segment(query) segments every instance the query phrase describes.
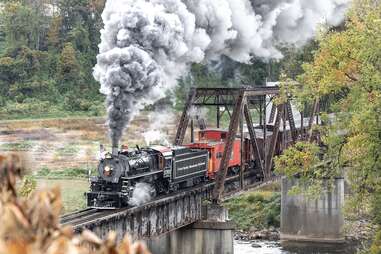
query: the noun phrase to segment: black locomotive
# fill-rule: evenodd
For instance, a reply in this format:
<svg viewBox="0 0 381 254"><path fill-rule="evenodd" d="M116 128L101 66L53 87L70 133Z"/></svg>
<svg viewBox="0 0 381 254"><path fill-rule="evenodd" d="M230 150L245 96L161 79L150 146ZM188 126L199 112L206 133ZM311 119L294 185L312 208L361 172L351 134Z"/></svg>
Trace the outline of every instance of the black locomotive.
<svg viewBox="0 0 381 254"><path fill-rule="evenodd" d="M86 193L88 207L95 208L106 209L119 208L128 206L135 188L138 183L149 183L152 187L152 196L171 192L180 189L196 185L207 180L208 162L209 158L208 151L183 147L177 147L171 148L160 146L152 146L141 150L138 146L135 150L121 151L113 154L108 152L100 161L98 167L98 176L90 178L91 183L90 192Z"/></svg>

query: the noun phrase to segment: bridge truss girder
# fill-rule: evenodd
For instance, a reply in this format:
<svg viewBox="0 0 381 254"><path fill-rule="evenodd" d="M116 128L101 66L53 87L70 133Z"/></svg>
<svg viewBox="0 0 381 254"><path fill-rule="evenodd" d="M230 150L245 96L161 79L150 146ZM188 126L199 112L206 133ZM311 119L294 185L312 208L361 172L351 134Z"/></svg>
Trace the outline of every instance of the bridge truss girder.
<svg viewBox="0 0 381 254"><path fill-rule="evenodd" d="M220 128L220 121L223 114L227 113L230 118L228 133L225 142L225 147L219 170L216 176L216 183L214 188L212 197L213 201L218 202L222 196L232 150L234 141L238 136L243 144L243 121L247 126L252 146L252 156L259 161L258 166L266 179L270 178L274 155L278 139L280 129L280 125L282 118L284 123L288 120L291 130L292 142L296 142L298 138L298 130L296 129L290 101L280 105L273 105L269 119L269 123L267 123L266 110L268 106L267 101L272 101L280 92L280 88L276 86L274 87L234 88L192 88L187 99L178 127L174 144L178 146L183 144L185 136L190 120L190 112L193 107L215 107L217 112L216 116L217 124L217 128ZM262 154L257 143L256 134L251 116L252 109L259 111L260 119L260 124L263 132L264 152L263 150L264 158L260 155ZM269 145L267 145L267 138L268 124L274 124L273 133ZM194 129L192 120L191 129L191 140L194 141ZM241 172L242 178L245 167L242 161ZM237 135L238 130L241 125L241 135ZM222 106L224 110L221 112Z"/></svg>

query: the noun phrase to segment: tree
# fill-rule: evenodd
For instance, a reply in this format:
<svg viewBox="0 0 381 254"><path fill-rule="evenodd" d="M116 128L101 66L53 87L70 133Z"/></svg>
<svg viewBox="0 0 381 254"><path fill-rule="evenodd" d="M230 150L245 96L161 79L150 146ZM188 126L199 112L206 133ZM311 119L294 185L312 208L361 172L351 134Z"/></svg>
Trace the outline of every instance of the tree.
<svg viewBox="0 0 381 254"><path fill-rule="evenodd" d="M7 47L11 47L26 46L32 49L40 50L44 46L45 39L48 21L48 17L46 15L46 11L44 7L44 3L40 1L33 1L33 4L26 4L21 1L8 1L4 6L1 17L1 21L3 25L3 30L5 37Z"/></svg>
<svg viewBox="0 0 381 254"><path fill-rule="evenodd" d="M64 93L70 91L75 85L75 83L80 82L80 71L79 64L77 59L76 52L72 44L73 43L66 43L63 48L60 55L58 72L58 78L62 81L62 85L60 90Z"/></svg>
<svg viewBox="0 0 381 254"><path fill-rule="evenodd" d="M60 36L60 31L62 24L62 17L60 16L56 16L52 18L52 19L49 30L47 36L47 41L49 49L49 50L54 51L55 51L60 48L62 38Z"/></svg>
<svg viewBox="0 0 381 254"><path fill-rule="evenodd" d="M374 212L373 216L376 220L379 211L381 190L381 77L381 52L380 48L381 42L381 7L377 1L361 0L354 3L343 30L339 31L329 31L321 36L319 43L319 48L316 52L312 62L303 66L304 74L299 77L299 81L302 85L297 94L300 103L317 99L331 98L331 106L329 110L335 113L335 119L332 126L322 128L323 141L325 145L322 150L322 160L329 163L324 168L326 175L333 176L340 174L348 176L352 191L352 203L358 208L367 208L370 201ZM296 175L301 169L295 169L292 163L278 164L278 170L282 172L292 170ZM292 155L282 159L283 162L291 161Z"/></svg>

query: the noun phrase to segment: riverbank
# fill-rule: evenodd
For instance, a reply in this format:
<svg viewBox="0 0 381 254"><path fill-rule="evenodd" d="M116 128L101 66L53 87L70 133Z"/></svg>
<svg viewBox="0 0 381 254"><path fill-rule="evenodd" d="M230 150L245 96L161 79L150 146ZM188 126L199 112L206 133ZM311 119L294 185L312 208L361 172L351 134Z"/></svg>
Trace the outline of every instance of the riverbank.
<svg viewBox="0 0 381 254"><path fill-rule="evenodd" d="M277 241L280 237L280 216L281 202L280 183L274 183L260 189L232 199L225 203L225 207L229 210L230 219L235 223L237 230L234 235L234 239L237 241L245 241L243 242L258 240L264 240Z"/></svg>
<svg viewBox="0 0 381 254"><path fill-rule="evenodd" d="M360 219L355 221L346 221L345 232L345 237L346 241L341 243L323 243L301 242L284 242L280 240L280 229L272 227L259 230L253 227L247 231L241 230L237 230L234 235L234 248L236 254L251 254L253 253L260 254L332 254L340 253L341 254L376 254L380 253L376 251L370 252L372 250L371 246L373 238L377 230L377 226L373 224L370 220Z"/></svg>
<svg viewBox="0 0 381 254"><path fill-rule="evenodd" d="M317 244L305 243L293 244L282 243L278 241L254 240L256 241L234 241L234 253L237 254L295 254L359 254L358 250L358 246L354 245L346 244ZM368 252L360 253L363 254L368 254Z"/></svg>
<svg viewBox="0 0 381 254"><path fill-rule="evenodd" d="M261 240L276 241L280 240L280 228L271 227L267 229L263 229L259 230L254 228L248 231L239 230L234 233L234 240L239 241L244 241L244 242L257 240Z"/></svg>
<svg viewBox="0 0 381 254"><path fill-rule="evenodd" d="M351 222L347 222L345 230L345 242L349 244L366 243L370 243L377 231L377 226L371 223L371 221L362 219L362 220ZM261 229L257 229L254 227L248 230L237 230L234 234L234 240L239 241L248 242L257 240L274 241L280 241L280 228L276 228L271 226L270 228Z"/></svg>
<svg viewBox="0 0 381 254"><path fill-rule="evenodd" d="M280 241L280 223L281 201L280 188L279 184L274 184L265 188L254 191L228 201L225 204L229 211L230 218L235 224L237 229L234 235L235 241L245 242L266 241ZM364 216L359 216L353 217L353 214L351 219L347 218L343 230L346 239L345 244L350 245L369 247L369 246L377 231L377 226L369 219L364 218Z"/></svg>

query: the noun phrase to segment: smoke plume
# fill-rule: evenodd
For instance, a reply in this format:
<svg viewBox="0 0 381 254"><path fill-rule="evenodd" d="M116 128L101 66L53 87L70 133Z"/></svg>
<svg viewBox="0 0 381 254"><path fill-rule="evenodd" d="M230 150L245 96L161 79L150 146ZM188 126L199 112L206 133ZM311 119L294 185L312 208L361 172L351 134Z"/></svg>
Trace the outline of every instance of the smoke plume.
<svg viewBox="0 0 381 254"><path fill-rule="evenodd" d="M132 197L129 202L129 205L134 206L139 206L148 202L151 201L154 195L154 188L150 185L146 183L137 183L133 191Z"/></svg>
<svg viewBox="0 0 381 254"><path fill-rule="evenodd" d="M104 28L101 32L100 51L94 71L94 76L101 84L101 92L107 95L108 120L113 146L117 146L124 130L135 114L147 104L151 104L164 97L166 92L176 86L176 80L187 72L191 63L207 63L212 60L218 61L222 55L238 62L247 63L254 57L269 59L280 59L282 55L275 46L286 43L301 46L314 36L319 24L337 25L342 21L350 0L148 0L108 0L103 15Z"/></svg>
<svg viewBox="0 0 381 254"><path fill-rule="evenodd" d="M169 130L175 128L176 123L175 122L176 116L172 109L167 108L166 108L152 112L148 115L149 121L149 125L148 129L144 131L142 135L143 135L145 142L147 146L157 144L168 146L172 145L169 140Z"/></svg>

